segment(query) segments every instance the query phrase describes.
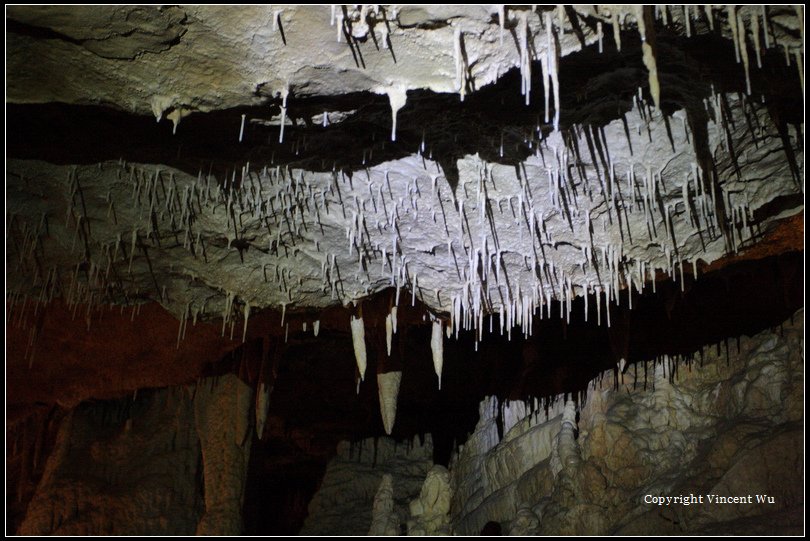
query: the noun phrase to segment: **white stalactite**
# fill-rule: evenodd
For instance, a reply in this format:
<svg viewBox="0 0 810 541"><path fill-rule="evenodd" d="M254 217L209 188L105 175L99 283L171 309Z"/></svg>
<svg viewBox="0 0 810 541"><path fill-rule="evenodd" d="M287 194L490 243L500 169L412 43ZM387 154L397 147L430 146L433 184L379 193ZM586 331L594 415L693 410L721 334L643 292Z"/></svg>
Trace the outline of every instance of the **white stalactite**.
<svg viewBox="0 0 810 541"><path fill-rule="evenodd" d="M435 319L432 324L431 345L432 355L435 373L438 377L438 388L441 389L441 380L443 364L443 346L442 325L441 320Z"/></svg>
<svg viewBox="0 0 810 541"><path fill-rule="evenodd" d="M552 17L550 13L546 13L547 47L547 55L548 71L551 78L551 84L554 100L555 111L554 120L554 130L558 132L559 126L560 109L559 92L558 63L556 45L552 35ZM562 27L562 20L559 25Z"/></svg>
<svg viewBox="0 0 810 541"><path fill-rule="evenodd" d="M280 92L282 99L281 111L280 126L279 143L283 143L287 109L287 100L289 93L289 85L286 85Z"/></svg>
<svg viewBox="0 0 810 541"><path fill-rule="evenodd" d="M648 41L648 30L651 34L653 29L647 29L644 18L644 6L635 6L635 13L637 20L638 27L642 42L643 62L648 70L648 78L650 90L656 108L660 109L660 91L655 54L651 46Z"/></svg>
<svg viewBox="0 0 810 541"><path fill-rule="evenodd" d="M763 31L765 48L767 49L770 48L770 38L768 30L768 26L767 6L762 4Z"/></svg>
<svg viewBox="0 0 810 541"><path fill-rule="evenodd" d="M242 113L241 118L241 123L238 141L241 143L243 140L244 129L245 125L246 115Z"/></svg>
<svg viewBox="0 0 810 541"><path fill-rule="evenodd" d="M528 17L528 13L522 11L519 16L520 18L520 69L522 82L521 87L521 91L525 98L525 104L528 106L530 102L531 84L531 56L528 43L529 32Z"/></svg>
<svg viewBox="0 0 810 541"><path fill-rule="evenodd" d="M364 377L366 369L367 363L364 326L362 317L360 318L356 318L352 317L350 321L353 345L357 365L360 375L360 379L364 381Z"/></svg>
<svg viewBox="0 0 810 541"><path fill-rule="evenodd" d="M137 229L133 229L132 234L131 246L130 253L129 261L128 272L131 273L137 238L138 236Z"/></svg>
<svg viewBox="0 0 810 541"><path fill-rule="evenodd" d="M388 26L384 23L379 25L380 35L381 33L380 42L383 49L389 49L389 33Z"/></svg>
<svg viewBox="0 0 810 541"><path fill-rule="evenodd" d="M402 371L394 371L396 372L378 373L377 375L378 391L380 408L383 424L386 434L391 435L396 418L397 402L402 375Z"/></svg>
<svg viewBox="0 0 810 541"><path fill-rule="evenodd" d="M729 14L729 21L731 29L732 35L732 40L734 45L736 62L739 63L741 62L741 56L739 38L738 23L737 10L736 6L728 6Z"/></svg>
<svg viewBox="0 0 810 541"><path fill-rule="evenodd" d="M746 81L746 92L749 96L751 93L751 88L750 75L749 60L746 41L746 31L743 19L741 13L738 13L738 27L739 47L744 69Z"/></svg>
<svg viewBox="0 0 810 541"><path fill-rule="evenodd" d="M182 107L176 107L165 117L169 120L173 122L173 127L172 134L175 135L178 126L181 120L192 113L188 110Z"/></svg>
<svg viewBox="0 0 810 541"><path fill-rule="evenodd" d="M244 313L244 323L243 330L242 343L244 343L246 339L246 335L247 331L248 323L250 312L250 305L247 301L245 304Z"/></svg>
<svg viewBox="0 0 810 541"><path fill-rule="evenodd" d="M544 93L544 122L549 123L549 107L550 85L550 78L548 66L548 55L540 55L541 71ZM538 152L539 150L539 144L538 146Z"/></svg>
<svg viewBox="0 0 810 541"><path fill-rule="evenodd" d="M319 333L320 323L320 322L321 321L317 320L313 322L313 333L315 337L317 337Z"/></svg>
<svg viewBox="0 0 810 541"><path fill-rule="evenodd" d="M466 74L461 44L462 44L462 31L460 27L456 27L454 31L454 49L455 71L455 84L460 96L460 101L464 102L466 91ZM422 146L422 151L424 151L424 142Z"/></svg>
<svg viewBox="0 0 810 541"><path fill-rule="evenodd" d="M389 99L391 109L392 121L391 141L396 141L397 115L398 111L406 104L407 94L405 87L400 85L396 85L387 88L385 91Z"/></svg>
<svg viewBox="0 0 810 541"><path fill-rule="evenodd" d="M759 18L758 14L754 13L751 17L751 27L753 42L756 58L757 66L760 70L762 68L761 55L760 34Z"/></svg>
<svg viewBox="0 0 810 541"><path fill-rule="evenodd" d="M392 317L390 313L386 316L385 325L386 337L386 341L387 355L390 356L391 354L392 339L393 327Z"/></svg>

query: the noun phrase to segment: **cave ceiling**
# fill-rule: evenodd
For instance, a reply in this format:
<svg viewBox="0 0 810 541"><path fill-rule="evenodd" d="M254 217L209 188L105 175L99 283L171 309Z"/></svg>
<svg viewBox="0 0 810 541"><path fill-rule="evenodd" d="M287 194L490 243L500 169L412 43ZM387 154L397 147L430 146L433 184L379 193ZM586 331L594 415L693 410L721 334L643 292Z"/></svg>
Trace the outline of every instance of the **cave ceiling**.
<svg viewBox="0 0 810 541"><path fill-rule="evenodd" d="M6 13L7 160L6 164L7 292L13 302L43 303L57 296L72 304L130 306L156 300L184 324L223 318L222 330L240 336L254 312L268 308L284 313L353 305L378 292L390 289L393 304L420 302L443 321L448 334L482 327L485 316L496 313L503 332L529 332L532 319L549 317L552 300L569 307L576 297L589 296L601 305L629 302L628 292L654 287L657 280L695 278L711 265L766 245L785 220L803 232L803 8L788 6L670 7L594 6L361 6L8 7Z"/></svg>

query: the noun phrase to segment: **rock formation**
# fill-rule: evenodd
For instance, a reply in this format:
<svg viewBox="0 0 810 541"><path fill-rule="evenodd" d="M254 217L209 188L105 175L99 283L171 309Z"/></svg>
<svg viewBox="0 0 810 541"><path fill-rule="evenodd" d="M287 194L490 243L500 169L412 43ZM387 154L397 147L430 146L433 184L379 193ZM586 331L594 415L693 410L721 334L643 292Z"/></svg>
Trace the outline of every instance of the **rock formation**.
<svg viewBox="0 0 810 541"><path fill-rule="evenodd" d="M489 520L511 525L512 532L525 531L549 535L572 534L652 534L772 531L788 534L801 531L803 503L801 481L791 473L801 471L802 443L803 310L777 332L767 331L734 344L708 349L687 366L668 357L652 361L616 389L612 371L593 381L577 421L573 420L572 402L557 401L546 410L531 409L499 442L493 423L499 409L495 400L485 403L478 427L450 466L453 484L453 526L455 533L477 533ZM691 495L701 495L706 503L709 496L770 495L775 503L694 505L649 503L650 497ZM519 465L510 457L533 457Z"/></svg>
<svg viewBox="0 0 810 541"><path fill-rule="evenodd" d="M17 6L6 9L6 363L7 519L9 531L30 534L480 534L634 534L798 531L804 501L795 480L803 478L802 424L804 227L804 6L494 5ZM775 503L659 505L643 499L686 494L732 495L755 490Z"/></svg>
<svg viewBox="0 0 810 541"><path fill-rule="evenodd" d="M70 412L61 423L55 445L18 533L28 535L96 535L105 534L178 535L192 532L218 534L241 532L241 502L250 443L247 432L247 407L243 398L250 391L234 375L202 381L197 385L148 392L110 404L84 405ZM204 473L205 487L198 486L201 466Z"/></svg>

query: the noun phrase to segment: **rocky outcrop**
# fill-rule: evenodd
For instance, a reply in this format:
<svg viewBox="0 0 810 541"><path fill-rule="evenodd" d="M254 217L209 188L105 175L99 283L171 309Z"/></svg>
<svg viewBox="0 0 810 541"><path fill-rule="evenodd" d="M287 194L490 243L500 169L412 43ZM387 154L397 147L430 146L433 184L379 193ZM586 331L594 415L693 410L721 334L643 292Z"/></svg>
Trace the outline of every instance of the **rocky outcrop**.
<svg viewBox="0 0 810 541"><path fill-rule="evenodd" d="M145 391L131 399L83 404L68 413L60 427L54 449L49 457L42 477L19 530L24 535L186 535L196 533L241 533L241 505L250 439L246 438L247 412L242 396L250 397L251 390L234 376L202 380L198 385Z"/></svg>
<svg viewBox="0 0 810 541"><path fill-rule="evenodd" d="M410 501L419 495L426 477L432 466L432 440L428 435L422 443L416 438L413 443L397 444L390 438L370 439L354 444L345 441L338 446L337 456L329 463L320 489L309 504L309 515L301 531L301 535L365 535L372 532L377 535L404 534Z"/></svg>
<svg viewBox="0 0 810 541"><path fill-rule="evenodd" d="M196 529L197 535L237 535L242 533L242 509L248 461L250 453L252 432L249 419L253 396L253 390L232 374L223 378L203 382L198 386L194 412L196 429L201 445L205 501L205 512Z"/></svg>
<svg viewBox="0 0 810 541"><path fill-rule="evenodd" d="M632 367L624 374L608 373L591 384L576 421L572 403L555 402L546 412L530 408L499 442L496 424L499 409L495 400L483 404L481 421L450 467L453 489L452 524L457 533L478 533L488 521L501 522L513 533L568 534L658 534L760 531L767 527L784 534L801 532L803 432L803 309L778 329L733 343L705 349L690 362L666 358ZM660 496L699 495L702 503L657 503ZM717 503L719 497L746 497L733 503ZM520 460L503 460L503 456L532 458L522 466Z"/></svg>
<svg viewBox="0 0 810 541"><path fill-rule="evenodd" d="M448 472L446 468L440 465L434 465L428 473L418 497L410 503L410 514L411 518L408 522L408 535L412 536L437 535L447 535L451 534L449 518L451 496Z"/></svg>
<svg viewBox="0 0 810 541"><path fill-rule="evenodd" d="M372 511L372 523L368 533L369 536L395 536L400 534L400 518L394 510L392 476L389 474L383 474L378 490L375 496Z"/></svg>

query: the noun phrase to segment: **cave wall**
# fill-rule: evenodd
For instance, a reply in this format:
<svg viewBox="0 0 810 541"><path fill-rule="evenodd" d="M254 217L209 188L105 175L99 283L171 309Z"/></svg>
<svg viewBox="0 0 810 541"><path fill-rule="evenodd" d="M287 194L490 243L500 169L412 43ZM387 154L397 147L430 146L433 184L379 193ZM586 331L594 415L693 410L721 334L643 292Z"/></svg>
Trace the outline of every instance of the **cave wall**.
<svg viewBox="0 0 810 541"><path fill-rule="evenodd" d="M563 397L559 397L546 412L518 402L498 405L496 400L485 401L476 431L455 457L450 469L453 483L453 525L456 533L477 534L489 520L507 524L513 534L575 535L775 532L786 534L800 532L803 524L803 391L804 309L778 328L715 347L707 347L690 364L670 357L626 367L626 372L609 371L592 383L578 415L566 417ZM680 494L767 495L775 497L774 504L683 505L660 507L643 503L643 497ZM496 421L500 418L505 435L499 442Z"/></svg>
<svg viewBox="0 0 810 541"><path fill-rule="evenodd" d="M340 444L309 507L302 534L365 534L369 532L451 532L475 535L494 522L512 534L643 534L764 532L795 533L802 525L804 311L800 310L777 328L703 348L692 356L665 356L646 362L618 366L594 379L583 394L558 396L546 401L484 399L479 408L480 419L474 431L452 457L448 471L435 465L431 435L402 443L386 437ZM19 529L20 534L143 534L241 533L245 486L253 432L253 390L233 374L203 379L198 384L141 391L130 398L84 403L59 415L40 415L18 421L13 428L12 458L47 455L42 476ZM775 503L723 505L659 506L644 502L645 495L768 495ZM24 423L59 427L52 445L37 440L48 438L46 430L28 444ZM443 512L434 512L444 499L448 502Z"/></svg>
<svg viewBox="0 0 810 541"><path fill-rule="evenodd" d="M368 535L372 525L372 509L375 498L384 476L390 476L392 511L403 525L408 515L408 503L419 494L425 477L431 468L433 450L430 435L423 439L416 437L412 442L398 443L389 438L367 439L356 443L342 442L337 449L337 456L330 461L320 488L309 504L309 514L300 535Z"/></svg>
<svg viewBox="0 0 810 541"><path fill-rule="evenodd" d="M249 418L246 406L251 404L252 390L232 374L218 378L208 378L194 385L142 391L130 398L97 402L85 402L67 412L59 427L54 447L18 532L23 535L171 535L241 533L242 499L250 441L246 436Z"/></svg>

